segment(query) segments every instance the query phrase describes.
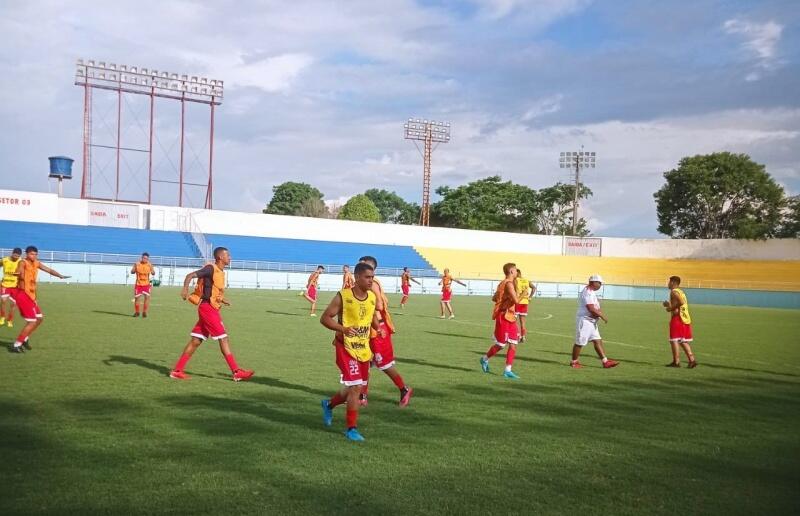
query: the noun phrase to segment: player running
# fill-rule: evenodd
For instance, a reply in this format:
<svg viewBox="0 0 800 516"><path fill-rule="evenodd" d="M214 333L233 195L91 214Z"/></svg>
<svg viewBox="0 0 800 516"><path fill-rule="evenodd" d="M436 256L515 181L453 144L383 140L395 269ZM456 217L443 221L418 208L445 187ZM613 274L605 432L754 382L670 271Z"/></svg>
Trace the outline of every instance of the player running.
<svg viewBox="0 0 800 516"><path fill-rule="evenodd" d="M9 256L3 257L2 262L3 277L0 286L0 326L6 324L9 328L13 327L14 306L16 303L12 294L17 287L18 283L17 269L20 263L22 252L21 248L14 248Z"/></svg>
<svg viewBox="0 0 800 516"><path fill-rule="evenodd" d="M364 441L363 436L359 432L357 426L360 393L366 378L372 354L369 342L371 329L381 332L378 321L377 298L372 289L374 270L368 263L358 263L355 268L355 285L350 289L342 289L333 299L319 320L323 326L335 332L334 345L336 363L340 371L340 381L343 385L342 389L329 399L321 400L324 426L332 426L334 407L346 403L346 430L344 435L351 441Z"/></svg>
<svg viewBox="0 0 800 516"><path fill-rule="evenodd" d="M450 274L449 269L444 269L443 275L439 283L442 287L442 294L440 304L441 319L445 319L445 309L449 310L449 319L454 319L455 317L454 311L451 304L452 294L452 283L455 282L463 286L467 285L458 279L453 278Z"/></svg>
<svg viewBox="0 0 800 516"><path fill-rule="evenodd" d="M221 305L231 306L224 296L226 282L224 268L230 264L231 258L228 249L222 247L218 247L213 250L214 263L209 264L198 270L190 273L185 278L181 298L198 306L198 320L190 334L190 338L174 368L169 375L172 379L186 380L191 377L185 373L185 367L200 344L209 337L218 341L222 353L232 373L233 381L249 380L253 375L254 371L239 368L230 348L229 339L220 314ZM196 278L196 287L192 295L188 294L190 282Z"/></svg>
<svg viewBox="0 0 800 516"><path fill-rule="evenodd" d="M515 280L516 293L519 301L515 308L515 313L519 322L520 338L520 342L525 342L527 333L526 322L531 295L532 297L536 290L529 280L523 277L521 269L517 269L517 276Z"/></svg>
<svg viewBox="0 0 800 516"><path fill-rule="evenodd" d="M392 338L395 330L388 307L388 299L382 286L377 278L373 277L371 290L376 296L376 311L379 325L378 330L370 333L370 347L373 353L372 365L382 371L389 377L399 390L400 397L399 406L403 407L407 406L413 393L413 389L407 386L396 368ZM360 397L360 404L365 407L368 403L368 393L369 367L367 369ZM364 256L359 259L359 263L365 263L372 267L373 272L377 271L377 259L371 256Z"/></svg>
<svg viewBox="0 0 800 516"><path fill-rule="evenodd" d="M492 314L492 318L495 322L494 338L495 343L480 360L480 364L484 373L489 373L489 359L508 345L508 350L506 356L506 365L503 376L510 379L520 379L512 370L519 336L519 328L516 321L515 309L519 304L514 281L518 277L515 263L506 263L503 267L505 278L500 282L492 299L495 303Z"/></svg>
<svg viewBox="0 0 800 516"><path fill-rule="evenodd" d="M414 281L413 282L421 286L421 283L412 277L408 267L404 267L403 272L401 276L401 283L402 297L400 303L400 308L403 309L408 301L410 293L410 282Z"/></svg>
<svg viewBox="0 0 800 516"><path fill-rule="evenodd" d="M576 320L576 339L572 353L571 367L577 369L582 368L579 359L582 348L586 346L589 341L593 342L596 351L602 362L604 368L612 368L618 365L619 363L606 357L598 327L598 321L602 320L608 324L608 319L601 310L596 291L600 289L603 281L601 276L593 275L589 278L588 285L580 292Z"/></svg>
<svg viewBox="0 0 800 516"><path fill-rule="evenodd" d="M669 279L668 286L670 290L670 297L669 301L664 301L663 305L672 316L669 324L670 342L673 360L667 367L680 367L680 348L683 348L689 362L688 367L695 368L697 363L690 344L693 340L692 334L691 319L687 298L684 292L679 288L681 281L680 277L672 275Z"/></svg>
<svg viewBox="0 0 800 516"><path fill-rule="evenodd" d="M316 317L317 289L320 275L325 271L325 266L319 265L316 270L309 276L306 288L302 296L311 303L310 314L311 317Z"/></svg>
<svg viewBox="0 0 800 516"><path fill-rule="evenodd" d="M43 323L43 314L37 302L37 283L38 271L41 270L60 279L66 279L70 277L61 274L38 261L38 249L34 246L28 246L25 250L26 258L20 261L16 273L18 277L17 287L11 294L16 303L18 309L26 324L18 336L13 346L15 352L22 353L25 349L30 350L29 336Z"/></svg>
<svg viewBox="0 0 800 516"><path fill-rule="evenodd" d="M150 254L146 252L141 255L140 261L134 264L131 270L131 274L136 275L136 280L134 288L134 299L133 299L135 311L133 317L140 317L139 302L139 298L144 298L143 303L143 310L141 316L146 319L151 295L151 291L150 276L155 276L155 269L149 260Z"/></svg>
<svg viewBox="0 0 800 516"><path fill-rule="evenodd" d="M348 265L343 265L343 282L342 289L347 289L352 288L355 284L355 278L353 274L352 274Z"/></svg>

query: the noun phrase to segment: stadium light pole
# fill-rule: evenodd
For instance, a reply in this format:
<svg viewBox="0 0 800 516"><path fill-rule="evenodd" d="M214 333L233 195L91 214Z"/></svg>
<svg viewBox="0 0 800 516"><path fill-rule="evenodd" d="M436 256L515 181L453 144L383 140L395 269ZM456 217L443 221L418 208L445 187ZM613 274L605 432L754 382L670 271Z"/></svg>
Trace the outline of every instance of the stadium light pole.
<svg viewBox="0 0 800 516"><path fill-rule="evenodd" d="M578 214L579 205L580 177L580 171L584 168L595 168L596 164L596 153L585 151L581 145L581 151L572 151L560 152L559 163L560 168L574 169L575 177L575 187L573 203L573 209L572 232L573 236L577 234Z"/></svg>
<svg viewBox="0 0 800 516"><path fill-rule="evenodd" d="M420 219L420 226L430 226L430 195L431 173L431 154L440 143L447 143L450 139L450 122L445 122L415 118L409 118L404 124L404 138L413 141L419 151L418 141L423 141L425 150L421 151L423 159L423 195ZM432 146L435 142L436 147Z"/></svg>

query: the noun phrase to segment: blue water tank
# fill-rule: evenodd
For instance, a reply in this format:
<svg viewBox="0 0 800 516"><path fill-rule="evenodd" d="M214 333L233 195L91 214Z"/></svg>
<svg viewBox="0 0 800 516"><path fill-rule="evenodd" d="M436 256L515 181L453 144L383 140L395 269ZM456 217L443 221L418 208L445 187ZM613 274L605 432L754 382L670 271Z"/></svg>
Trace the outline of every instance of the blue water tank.
<svg viewBox="0 0 800 516"><path fill-rule="evenodd" d="M50 172L49 177L53 178L68 179L72 179L72 165L74 160L68 157L62 156L54 156L48 158L50 163Z"/></svg>

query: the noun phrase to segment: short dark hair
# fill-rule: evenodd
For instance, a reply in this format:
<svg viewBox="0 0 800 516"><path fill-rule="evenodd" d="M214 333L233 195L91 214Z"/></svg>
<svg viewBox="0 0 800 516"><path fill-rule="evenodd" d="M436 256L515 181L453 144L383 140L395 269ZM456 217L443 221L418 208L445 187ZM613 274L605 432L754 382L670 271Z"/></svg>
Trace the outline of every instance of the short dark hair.
<svg viewBox="0 0 800 516"><path fill-rule="evenodd" d="M403 270L404 271L408 271L408 267L404 267Z"/></svg>
<svg viewBox="0 0 800 516"><path fill-rule="evenodd" d="M517 267L517 272L519 276L522 276L522 270L518 268Z"/></svg>
<svg viewBox="0 0 800 516"><path fill-rule="evenodd" d="M28 253L33 252L37 252L38 254L38 248L35 246L31 245L27 247L26 246L25 252Z"/></svg>
<svg viewBox="0 0 800 516"><path fill-rule="evenodd" d="M148 252L144 252L143 254L142 252L142 257L146 256L147 257L149 258L150 256Z"/></svg>
<svg viewBox="0 0 800 516"><path fill-rule="evenodd" d="M317 268L318 271L320 269L325 270L325 267L321 265L318 265Z"/></svg>
<svg viewBox="0 0 800 516"><path fill-rule="evenodd" d="M372 256L366 255L367 256L363 256L358 260L361 262L371 262L373 265L374 263L373 268L377 267L378 263L376 258Z"/></svg>
<svg viewBox="0 0 800 516"><path fill-rule="evenodd" d="M216 259L218 259L221 253L225 251L228 251L228 249L224 247L216 247L213 251L213 257Z"/></svg>
<svg viewBox="0 0 800 516"><path fill-rule="evenodd" d="M681 281L681 278L678 276L672 276L669 278L670 282L671 282L677 283L675 284L680 285Z"/></svg>
<svg viewBox="0 0 800 516"><path fill-rule="evenodd" d="M12 250L12 254L22 254L22 249L18 247L17 247Z"/></svg>
<svg viewBox="0 0 800 516"><path fill-rule="evenodd" d="M509 263L504 264L503 269L504 274L508 275L510 270L512 267L516 267L516 264L514 263L509 262Z"/></svg>
<svg viewBox="0 0 800 516"><path fill-rule="evenodd" d="M361 274L365 271L374 271L373 267L367 263L361 262L356 265L354 270L354 274L356 275L360 275Z"/></svg>

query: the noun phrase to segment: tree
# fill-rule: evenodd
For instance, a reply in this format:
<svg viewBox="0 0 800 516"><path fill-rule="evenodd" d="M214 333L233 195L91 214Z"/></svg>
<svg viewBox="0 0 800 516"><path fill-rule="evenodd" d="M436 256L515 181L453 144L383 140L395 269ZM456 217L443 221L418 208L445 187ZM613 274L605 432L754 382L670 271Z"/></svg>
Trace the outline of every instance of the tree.
<svg viewBox="0 0 800 516"><path fill-rule="evenodd" d="M329 210L324 201L314 198L309 198L304 201L294 214L297 216L319 218L329 218L330 214Z"/></svg>
<svg viewBox="0 0 800 516"><path fill-rule="evenodd" d="M540 211L535 219L540 233L549 235L572 234L572 221L575 186L559 182L553 186L541 189L537 193ZM579 218L577 226L577 236L587 236L591 233L587 228L587 221L583 218ZM579 199L587 199L592 195L592 191L582 183L579 192Z"/></svg>
<svg viewBox="0 0 800 516"><path fill-rule="evenodd" d="M666 182L655 195L659 223L658 231L675 238L738 238L761 239L775 236L779 227L784 194L783 190L765 170L764 166L753 161L746 154L719 153L682 158L677 168L664 173Z"/></svg>
<svg viewBox="0 0 800 516"><path fill-rule="evenodd" d="M780 238L800 238L800 195L786 199L785 206L782 212L782 221L777 236Z"/></svg>
<svg viewBox="0 0 800 516"><path fill-rule="evenodd" d="M454 188L443 186L435 191L443 198L433 205L431 211L432 224L441 226L469 229L522 232L532 232L536 230L536 217L539 210L536 192L528 187L507 181L503 182L500 176L493 176Z"/></svg>
<svg viewBox="0 0 800 516"><path fill-rule="evenodd" d="M381 222L381 216L379 210L371 200L364 194L359 194L349 199L342 207L338 215L338 219L370 222Z"/></svg>
<svg viewBox="0 0 800 516"><path fill-rule="evenodd" d="M309 200L321 200L324 196L319 190L306 183L288 182L273 187L273 197L263 212L268 214L289 215L296 215L305 202Z"/></svg>
<svg viewBox="0 0 800 516"><path fill-rule="evenodd" d="M382 189L369 189L364 194L373 202L380 212L381 221L396 224L404 224L408 225L415 224L419 221L420 211L419 205L407 202L394 192L390 192Z"/></svg>

